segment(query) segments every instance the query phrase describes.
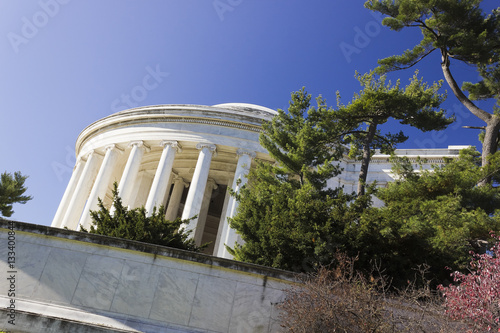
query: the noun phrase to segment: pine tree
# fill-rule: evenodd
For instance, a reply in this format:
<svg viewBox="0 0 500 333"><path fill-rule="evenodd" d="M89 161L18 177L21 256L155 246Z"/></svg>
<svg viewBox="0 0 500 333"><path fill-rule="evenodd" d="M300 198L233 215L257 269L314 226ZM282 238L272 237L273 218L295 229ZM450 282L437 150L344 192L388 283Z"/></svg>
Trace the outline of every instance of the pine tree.
<svg viewBox="0 0 500 333"><path fill-rule="evenodd" d="M19 172L15 172L13 176L11 173L4 172L0 176L0 214L6 217L10 217L14 212L12 207L14 203L24 204L28 201L32 199L32 197L23 195L27 189L24 185L25 181L29 176L24 176Z"/></svg>
<svg viewBox="0 0 500 333"><path fill-rule="evenodd" d="M417 64L434 51L440 52L441 58L441 67L445 80L458 100L474 115L485 122L482 152L482 166L489 164L488 157L497 151L499 142L500 118L497 107L489 113L474 104L473 100L483 98L494 98L498 101L500 53L500 10L496 9L487 15L481 8L481 0L428 0L424 1L404 0L371 0L365 2L365 7L388 16L382 22L396 32L408 27L418 27L422 33L422 40L411 49L407 50L401 55L397 55L379 60L380 67L376 70L380 73L409 68ZM458 61L476 67L483 78L478 84L465 83L461 88L451 70L451 64ZM481 186L492 180L488 178L482 181ZM464 91L470 91L469 98L465 95Z"/></svg>
<svg viewBox="0 0 500 333"><path fill-rule="evenodd" d="M101 199L99 199L99 210L90 212L93 222L88 232L98 234L143 242L153 244L177 248L197 252L203 249L204 246L199 247L195 245L194 239L189 237L190 233L179 227L184 223L189 222L178 218L173 221L165 220L165 210L163 206L158 209L154 208L151 216L146 216L146 211L144 207L133 209L129 209L123 206L121 199L118 195L117 185L115 182L113 192L113 204L114 210L113 215L104 205ZM83 227L81 230L87 232Z"/></svg>
<svg viewBox="0 0 500 333"><path fill-rule="evenodd" d="M490 167L496 165L496 174L500 165L497 160L486 168L482 167L480 155L474 150L463 150L457 160L451 160L442 166L436 166L431 170L414 171L410 162L406 159L400 160L393 172L399 179L378 190L377 195L385 204L381 208L371 207L364 211L357 225L351 225L347 231L350 241L350 254L359 255L359 265L369 270L372 260L379 261L385 269L386 274L393 277L393 284L399 287L404 286L407 280L413 280L414 270L418 265L425 264L430 266L429 277L435 283L443 283L449 275L444 266L459 270L466 270L470 251L477 252L482 249L479 241L489 239L490 230L500 231L500 216L497 210L500 205L500 194L497 188L475 185L492 171Z"/></svg>
<svg viewBox="0 0 500 333"><path fill-rule="evenodd" d="M444 110L438 110L439 107L446 97L438 92L442 83L435 83L431 86L419 79L416 73L411 80L410 84L402 89L399 79L394 86L390 81L386 84L386 76L381 76L377 78L375 73L371 72L363 75L356 73L356 77L359 81L363 89L359 94L355 94L352 101L347 105L341 105L338 100L338 109L335 113L335 118L344 123L346 130L343 142L351 146L350 157L362 159L358 183L358 195L364 194L370 159L376 149L380 149L383 153L390 154L394 151L396 144L404 142L409 138L401 131L395 134L388 133L382 134L378 127L384 124L391 118L396 120L405 125L410 125L423 131L442 130L453 122L453 118L447 118Z"/></svg>
<svg viewBox="0 0 500 333"><path fill-rule="evenodd" d="M317 107L310 107L310 97L303 89L294 93L287 112L278 109L278 114L271 122L264 124L261 136L261 143L275 160L275 164L261 162L249 173L248 182L236 196L239 203L237 215L230 221L231 227L237 231L245 243L236 245L234 249L227 249L238 260L294 271L308 271L316 269L319 264L329 264L336 250L344 247L343 230L347 221L355 221L348 214L354 214L362 203L350 203L354 196L346 194L340 189L327 188L327 180L341 172L336 163L343 154L343 148L338 139L340 135L340 123L336 126L330 122L331 111L321 97L317 99Z"/></svg>

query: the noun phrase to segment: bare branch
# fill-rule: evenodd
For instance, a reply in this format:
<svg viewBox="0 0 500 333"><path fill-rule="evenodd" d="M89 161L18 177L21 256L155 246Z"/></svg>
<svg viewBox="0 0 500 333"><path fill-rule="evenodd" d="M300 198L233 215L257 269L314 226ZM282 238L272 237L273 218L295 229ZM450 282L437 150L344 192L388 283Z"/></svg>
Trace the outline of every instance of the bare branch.
<svg viewBox="0 0 500 333"><path fill-rule="evenodd" d="M462 128L471 129L480 129L482 130L486 129L486 126L462 126Z"/></svg>

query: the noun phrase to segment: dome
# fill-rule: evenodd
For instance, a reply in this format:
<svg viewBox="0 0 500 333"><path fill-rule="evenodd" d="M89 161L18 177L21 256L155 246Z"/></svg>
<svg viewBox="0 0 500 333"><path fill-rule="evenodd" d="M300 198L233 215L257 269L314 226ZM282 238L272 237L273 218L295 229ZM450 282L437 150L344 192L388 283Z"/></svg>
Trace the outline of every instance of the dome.
<svg viewBox="0 0 500 333"><path fill-rule="evenodd" d="M273 110L269 108L253 104L243 103L225 103L221 104L213 105L213 107L228 109L238 111L243 111L270 113L268 114L274 115L278 114L277 111Z"/></svg>

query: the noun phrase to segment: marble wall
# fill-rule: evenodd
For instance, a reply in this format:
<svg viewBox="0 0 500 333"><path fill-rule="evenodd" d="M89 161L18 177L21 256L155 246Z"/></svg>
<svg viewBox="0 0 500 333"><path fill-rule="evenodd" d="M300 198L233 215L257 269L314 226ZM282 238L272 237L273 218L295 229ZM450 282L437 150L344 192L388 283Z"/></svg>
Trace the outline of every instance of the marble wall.
<svg viewBox="0 0 500 333"><path fill-rule="evenodd" d="M56 332L62 321L81 327L81 332L87 332L89 325L99 331L142 332L279 332L276 306L283 298L283 290L289 287L293 278L290 273L189 252L135 242L18 222L12 223L15 233L15 263L13 268L8 266L8 221L0 220L0 305L4 312L14 298L16 307L16 326L9 325L6 318L0 321L0 329L30 332ZM15 297L8 297L9 284L8 273L15 270Z"/></svg>

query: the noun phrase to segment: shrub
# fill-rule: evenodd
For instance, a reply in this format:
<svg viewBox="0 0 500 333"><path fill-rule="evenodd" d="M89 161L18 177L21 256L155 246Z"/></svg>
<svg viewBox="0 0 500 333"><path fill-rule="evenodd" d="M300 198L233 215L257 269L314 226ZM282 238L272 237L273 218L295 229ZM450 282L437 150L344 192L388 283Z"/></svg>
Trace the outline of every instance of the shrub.
<svg viewBox="0 0 500 333"><path fill-rule="evenodd" d="M118 194L117 185L115 182L113 192L113 212L106 208L100 198L99 201L99 210L90 212L93 222L88 232L97 234L120 238L127 239L153 244L171 247L198 252L202 250L206 245L200 247L195 244L194 240L190 235L191 231L187 231L180 227L190 221L178 218L173 221L165 220L165 208L162 205L157 211L156 206L150 216L148 216L144 207L133 209L129 209L123 206L121 199ZM81 231L88 231L82 227Z"/></svg>
<svg viewBox="0 0 500 333"><path fill-rule="evenodd" d="M337 260L335 269L320 268L317 273L312 275L302 276L302 283L285 291L285 300L279 305L281 325L287 332L314 333L321 332L383 333L406 332L458 332L464 327L459 323L453 323L443 314L439 296L428 288L416 288L417 281L410 282L407 288L396 294L388 292L389 288L388 278L384 276L379 268L375 267L373 274L366 277L355 271L354 264L356 260L343 254L337 254ZM421 267L419 271L423 276L429 267Z"/></svg>
<svg viewBox="0 0 500 333"><path fill-rule="evenodd" d="M466 274L454 271L451 275L456 284L447 287L439 286L445 297L445 302L446 312L451 318L456 319L465 320L468 324L470 329L469 332L500 332L500 246L499 237L496 237L497 241L490 251L484 254L474 254L470 264L470 272Z"/></svg>

